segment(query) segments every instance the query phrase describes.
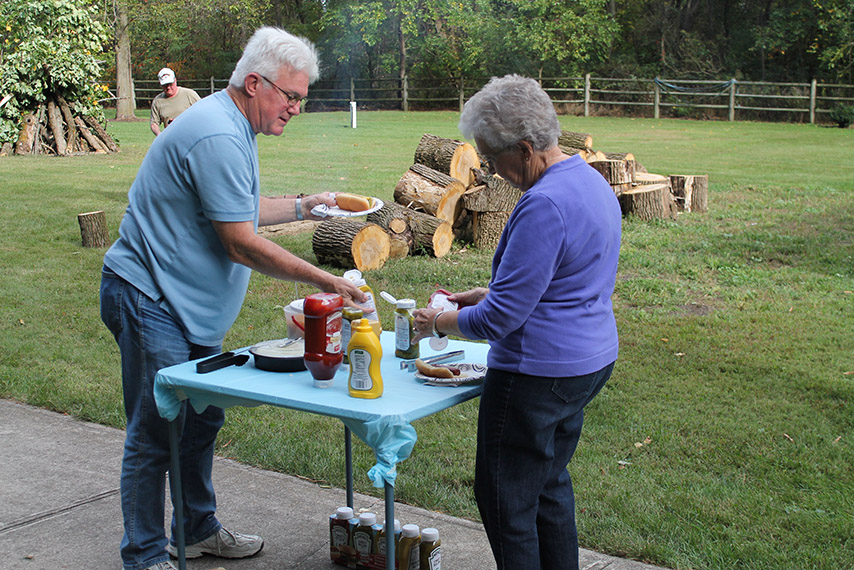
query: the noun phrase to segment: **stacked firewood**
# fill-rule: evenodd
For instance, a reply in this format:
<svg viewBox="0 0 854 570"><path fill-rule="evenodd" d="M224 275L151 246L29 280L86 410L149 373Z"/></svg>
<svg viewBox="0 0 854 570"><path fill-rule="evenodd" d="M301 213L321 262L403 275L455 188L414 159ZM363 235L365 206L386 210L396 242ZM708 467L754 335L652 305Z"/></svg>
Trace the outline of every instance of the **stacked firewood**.
<svg viewBox="0 0 854 570"><path fill-rule="evenodd" d="M454 239L481 248L495 248L503 230L522 192L500 177L489 173L484 162L471 144L424 133L415 151L414 162L400 179L393 193L394 202L386 202L381 209L366 216L366 222L337 218L322 222L318 227L313 238L313 249L319 261L346 268L375 269L383 266L387 260L412 255L444 256L449 252ZM631 153L607 153L592 149L592 135L564 130L559 139L559 146L565 154L579 155L605 177L619 199L623 213L643 219L672 218L680 211L706 211L708 180L706 175L661 175L648 173Z"/></svg>
<svg viewBox="0 0 854 570"><path fill-rule="evenodd" d="M90 116L74 115L67 101L61 96L52 94L47 97L47 101L32 112L25 115L22 121L20 133L14 148L8 142L0 151L0 155L15 154L22 155L41 154L62 156L95 153L114 153L119 151L118 145L97 120Z"/></svg>

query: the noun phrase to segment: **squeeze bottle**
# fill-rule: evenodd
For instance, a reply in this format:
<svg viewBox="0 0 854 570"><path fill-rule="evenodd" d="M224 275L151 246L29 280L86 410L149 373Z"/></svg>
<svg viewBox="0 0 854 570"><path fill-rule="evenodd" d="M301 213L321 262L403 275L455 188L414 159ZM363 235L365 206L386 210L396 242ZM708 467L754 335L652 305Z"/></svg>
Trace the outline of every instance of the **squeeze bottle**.
<svg viewBox="0 0 854 570"><path fill-rule="evenodd" d="M365 302L358 305L363 309L364 317L368 319L375 334L379 337L382 331L379 314L377 310L374 294L372 290L358 269L353 269L345 272L342 276L355 284L360 290L366 294L367 298Z"/></svg>
<svg viewBox="0 0 854 570"><path fill-rule="evenodd" d="M382 356L382 349L379 339L372 329L368 319L364 318L358 321L353 321L353 326L347 352L350 364L349 385L349 395L353 397L371 399L380 397L383 392L383 383L381 374L380 363Z"/></svg>

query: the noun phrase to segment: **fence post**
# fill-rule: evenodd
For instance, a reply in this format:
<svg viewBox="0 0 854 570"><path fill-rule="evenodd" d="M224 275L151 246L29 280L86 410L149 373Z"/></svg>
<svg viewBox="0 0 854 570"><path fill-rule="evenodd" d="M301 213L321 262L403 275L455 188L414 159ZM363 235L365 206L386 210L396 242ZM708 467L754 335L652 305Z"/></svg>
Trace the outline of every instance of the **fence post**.
<svg viewBox="0 0 854 570"><path fill-rule="evenodd" d="M402 79L402 110L407 113L408 110L408 75L404 75Z"/></svg>
<svg viewBox="0 0 854 570"><path fill-rule="evenodd" d="M733 122L735 119L735 99L736 81L734 77L730 86L729 103L729 112L728 117L730 122Z"/></svg>
<svg viewBox="0 0 854 570"><path fill-rule="evenodd" d="M810 124L815 124L816 102L817 87L817 83L816 79L812 79L810 89L809 114L809 120Z"/></svg>
<svg viewBox="0 0 854 570"><path fill-rule="evenodd" d="M584 116L587 117L589 116L590 90L590 73L585 74L584 93Z"/></svg>
<svg viewBox="0 0 854 570"><path fill-rule="evenodd" d="M459 109L461 113L463 110L465 100L464 93L464 77L461 75L459 83Z"/></svg>
<svg viewBox="0 0 854 570"><path fill-rule="evenodd" d="M659 120L660 116L660 88L657 82L654 82L653 87L654 85L654 118Z"/></svg>
<svg viewBox="0 0 854 570"><path fill-rule="evenodd" d="M213 94L214 92L214 78L212 75L210 78L210 94Z"/></svg>
<svg viewBox="0 0 854 570"><path fill-rule="evenodd" d="M354 78L350 76L350 100L351 102L355 101L355 93Z"/></svg>

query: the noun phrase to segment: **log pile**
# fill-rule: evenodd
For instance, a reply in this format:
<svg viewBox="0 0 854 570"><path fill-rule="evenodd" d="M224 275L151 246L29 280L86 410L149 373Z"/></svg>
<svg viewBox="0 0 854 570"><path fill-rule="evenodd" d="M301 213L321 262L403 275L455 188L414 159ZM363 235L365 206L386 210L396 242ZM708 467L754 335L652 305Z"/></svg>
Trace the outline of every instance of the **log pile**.
<svg viewBox="0 0 854 570"><path fill-rule="evenodd" d="M102 154L119 152L119 148L115 141L94 117L74 115L68 103L62 96L52 94L47 96L47 101L32 112L24 116L20 133L14 148L8 142L0 151L0 155L7 155L13 153L19 155L50 155L63 156L96 153Z"/></svg>
<svg viewBox="0 0 854 570"><path fill-rule="evenodd" d="M489 174L485 163L472 146L460 141L424 133L416 148L413 163L400 179L393 192L394 202L386 202L380 210L367 215L365 222L337 218L322 222L314 233L313 246L318 261L345 268L372 269L381 267L388 260L414 255L444 256L449 252L454 239L481 248L495 248L506 224L522 192L497 175ZM557 145L568 155L579 155L604 177L619 199L623 214L646 220L675 218L678 212L703 212L707 210L708 178L704 175L662 175L650 173L628 152L608 153L593 149L592 135L563 130Z"/></svg>

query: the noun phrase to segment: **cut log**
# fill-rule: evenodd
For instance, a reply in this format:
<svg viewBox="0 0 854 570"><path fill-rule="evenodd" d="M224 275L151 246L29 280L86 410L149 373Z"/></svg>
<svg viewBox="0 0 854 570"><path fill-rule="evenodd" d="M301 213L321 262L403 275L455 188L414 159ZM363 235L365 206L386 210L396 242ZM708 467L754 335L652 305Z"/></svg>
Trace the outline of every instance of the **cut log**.
<svg viewBox="0 0 854 570"><path fill-rule="evenodd" d="M663 184L649 184L636 187L621 194L619 199L623 215L636 217L642 220L665 219L675 217L675 207L670 190L669 185Z"/></svg>
<svg viewBox="0 0 854 570"><path fill-rule="evenodd" d="M708 175L672 175L669 177L677 208L682 211L693 212L706 212L708 207Z"/></svg>
<svg viewBox="0 0 854 570"><path fill-rule="evenodd" d="M77 216L81 232L82 243L83 247L88 247L101 248L110 245L109 235L106 223L105 211L92 211L94 212L82 213Z"/></svg>
<svg viewBox="0 0 854 570"><path fill-rule="evenodd" d="M63 129L63 120L60 110L51 98L47 103L47 117L49 126L54 139L55 148L58 155L66 155L68 147Z"/></svg>
<svg viewBox="0 0 854 570"><path fill-rule="evenodd" d="M654 184L670 184L670 179L663 175L645 172L635 172L632 181L635 185Z"/></svg>
<svg viewBox="0 0 854 570"><path fill-rule="evenodd" d="M635 187L631 184L616 184L611 186L615 193L615 195L619 197L623 192L630 191Z"/></svg>
<svg viewBox="0 0 854 570"><path fill-rule="evenodd" d="M460 180L467 189L475 180L471 169L480 167L480 158L472 145L461 141L439 137L431 134L424 134L421 139L415 151L414 162L421 164Z"/></svg>
<svg viewBox="0 0 854 570"><path fill-rule="evenodd" d="M69 151L70 152L78 148L78 133L73 115L67 102L62 96L57 95L57 100L63 117L68 134L67 140Z"/></svg>
<svg viewBox="0 0 854 570"><path fill-rule="evenodd" d="M112 137L111 137L95 118L87 115L88 116L84 116L84 120L89 127L96 133L100 140L110 152L118 152L119 148Z"/></svg>
<svg viewBox="0 0 854 570"><path fill-rule="evenodd" d="M366 222L374 223L386 230L390 240L389 258L394 259L402 258L409 255L414 244L414 238L408 222L408 209L398 204L386 201L381 209L366 216Z"/></svg>
<svg viewBox="0 0 854 570"><path fill-rule="evenodd" d="M591 134L562 130L558 140L558 145L563 146L587 149L592 151L593 141Z"/></svg>
<svg viewBox="0 0 854 570"><path fill-rule="evenodd" d="M312 248L319 263L350 269L354 268L364 271L382 268L389 256L390 240L384 229L375 224L359 221L349 218L331 218L318 225L312 238Z"/></svg>
<svg viewBox="0 0 854 570"><path fill-rule="evenodd" d="M511 212L524 193L499 176L490 174L480 169L476 174L476 180L479 185L470 189L463 195L462 202L464 208L470 211L485 212Z"/></svg>
<svg viewBox="0 0 854 570"><path fill-rule="evenodd" d="M453 223L459 213L460 206L459 201L465 190L465 185L459 180L455 178L422 164L416 163L402 176L394 191L394 198L397 203L412 209L423 211L440 219Z"/></svg>
<svg viewBox="0 0 854 570"><path fill-rule="evenodd" d="M628 152L624 153L613 153L605 152L604 155L606 160L619 160L634 161L634 157L633 153Z"/></svg>
<svg viewBox="0 0 854 570"><path fill-rule="evenodd" d="M624 160L598 160L589 162L590 166L597 170L605 179L611 185L631 184L632 178L632 174L629 162Z"/></svg>
<svg viewBox="0 0 854 570"><path fill-rule="evenodd" d="M569 156L572 156L576 154L579 154L583 160L587 161L591 156L595 156L592 151L587 149L558 144L558 148L563 152Z"/></svg>
<svg viewBox="0 0 854 570"><path fill-rule="evenodd" d="M480 249L495 249L497 246L505 226L512 212L472 212L472 223L473 245Z"/></svg>
<svg viewBox="0 0 854 570"><path fill-rule="evenodd" d="M82 119L78 115L75 119L75 123L80 133L89 145L93 148L95 153L106 153L108 152L107 148L97 137L92 134Z"/></svg>

